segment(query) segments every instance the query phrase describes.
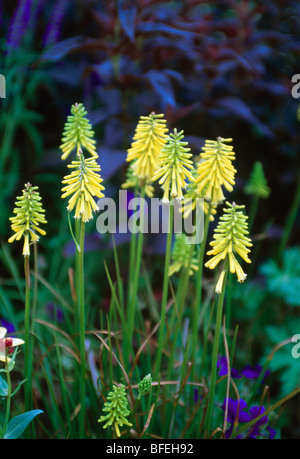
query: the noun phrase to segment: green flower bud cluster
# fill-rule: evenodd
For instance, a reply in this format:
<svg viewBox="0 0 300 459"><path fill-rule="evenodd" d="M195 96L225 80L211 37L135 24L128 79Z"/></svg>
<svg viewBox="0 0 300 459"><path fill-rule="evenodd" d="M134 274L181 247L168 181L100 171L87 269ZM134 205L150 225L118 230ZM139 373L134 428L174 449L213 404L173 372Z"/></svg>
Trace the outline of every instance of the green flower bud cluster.
<svg viewBox="0 0 300 459"><path fill-rule="evenodd" d="M45 211L42 207L41 199L37 186L33 186L29 183L26 183L22 196L16 198L17 200L15 203L16 206L14 210L15 216L10 218L12 223L11 227L15 234L9 238L8 242L11 243L15 240L20 240L24 235L23 256L30 256L30 248L29 246L30 242L36 242L40 239L38 233L42 235L47 233L39 227L40 223L44 224L47 223L44 215Z"/></svg>
<svg viewBox="0 0 300 459"><path fill-rule="evenodd" d="M139 396L142 396L146 394L151 390L152 386L152 379L151 374L148 374L139 382L138 386Z"/></svg>
<svg viewBox="0 0 300 459"><path fill-rule="evenodd" d="M264 172L262 164L260 161L255 161L252 171L250 175L249 180L244 189L247 194L256 195L254 196L265 199L269 197L271 190L267 185L267 181Z"/></svg>
<svg viewBox="0 0 300 459"><path fill-rule="evenodd" d="M108 414L103 415L99 418L98 422L105 422L104 429L109 426L113 426L115 430L118 437L121 437L120 428L124 425L129 427L133 425L125 418L130 415L130 411L128 409L128 403L125 390L125 386L121 384L117 385L119 386L113 385L113 390L108 393L107 400L104 405L103 411Z"/></svg>
<svg viewBox="0 0 300 459"><path fill-rule="evenodd" d="M84 107L82 103L77 103L71 106L71 115L67 119L64 129L62 139L62 143L59 148L62 150L62 158L64 161L75 148L78 155L79 151L85 148L93 157L97 157L96 146L95 147L96 142L93 138L94 136L94 132L91 125L89 121L86 117L87 112Z"/></svg>

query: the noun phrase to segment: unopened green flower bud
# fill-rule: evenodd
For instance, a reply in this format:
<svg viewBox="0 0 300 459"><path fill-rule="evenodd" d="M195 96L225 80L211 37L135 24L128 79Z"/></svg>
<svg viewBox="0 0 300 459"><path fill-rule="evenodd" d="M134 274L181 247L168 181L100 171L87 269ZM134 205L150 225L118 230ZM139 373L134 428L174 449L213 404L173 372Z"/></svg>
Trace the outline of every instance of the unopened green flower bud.
<svg viewBox="0 0 300 459"><path fill-rule="evenodd" d="M138 385L139 394L140 396L144 395L150 391L152 386L152 379L151 374L148 374L142 379Z"/></svg>

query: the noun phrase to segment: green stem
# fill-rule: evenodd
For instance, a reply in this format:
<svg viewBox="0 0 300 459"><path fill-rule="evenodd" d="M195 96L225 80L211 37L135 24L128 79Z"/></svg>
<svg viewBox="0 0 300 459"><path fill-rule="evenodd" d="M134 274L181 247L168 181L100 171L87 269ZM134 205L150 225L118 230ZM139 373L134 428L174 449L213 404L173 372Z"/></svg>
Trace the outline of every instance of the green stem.
<svg viewBox="0 0 300 459"><path fill-rule="evenodd" d="M173 371L174 364L173 364L176 353L178 335L182 330L182 321L184 310L185 301L188 290L188 286L190 274L190 265L193 253L193 244L188 247L190 251L189 256L189 260L188 264L186 268L182 270L182 276L180 284L178 289L178 293L176 303L178 310L178 314L173 318L177 321L177 325L172 333L172 342L168 368L167 375L167 380L171 379L172 369ZM181 345L184 350L185 345L184 341L181 335ZM170 327L171 331L174 328Z"/></svg>
<svg viewBox="0 0 300 459"><path fill-rule="evenodd" d="M163 349L163 345L165 330L165 321L167 301L168 296L169 274L169 269L171 254L171 249L173 229L174 207L172 203L170 203L169 212L169 223L167 239L165 259L164 276L163 285L162 302L160 323L159 332L158 343L158 347L156 361L156 365L154 374L154 378L157 379L160 369L162 357Z"/></svg>
<svg viewBox="0 0 300 459"><path fill-rule="evenodd" d="M79 419L80 424L79 429L79 433L81 439L84 435L85 405L85 393L86 389L85 382L86 365L85 352L85 305L84 282L84 251L85 229L85 224L81 219L80 232L80 250L78 253L78 306L80 334L80 401L81 405Z"/></svg>
<svg viewBox="0 0 300 459"><path fill-rule="evenodd" d="M210 203L208 211L205 220L203 236L203 239L200 246L198 262L198 270L196 276L196 290L194 310L193 318L192 323L192 362L194 362L194 366L193 375L195 370L195 359L197 348L198 337L199 321L200 313L202 298L202 286L203 268L204 256L207 238L209 227L210 219L212 208L212 204Z"/></svg>
<svg viewBox="0 0 300 459"><path fill-rule="evenodd" d="M131 233L130 245L129 262L129 267L127 283L127 304L129 304L131 299L132 287L132 281L134 273L134 265L136 250L136 234L132 232ZM135 198L137 197L137 193L135 190L134 197Z"/></svg>
<svg viewBox="0 0 300 459"><path fill-rule="evenodd" d="M223 309L228 269L228 262L226 262L225 269L225 274L223 282L223 287L222 291L219 295L217 309L217 313L215 331L213 344L212 361L211 375L210 382L210 386L207 410L205 420L205 433L206 437L209 436L212 415L215 395L215 391L217 371L217 365L219 346L221 330Z"/></svg>
<svg viewBox="0 0 300 459"><path fill-rule="evenodd" d="M299 208L300 202L300 173L298 177L298 178L296 191L294 197L286 222L284 229L284 232L280 242L278 254L278 258L280 261L282 257L292 230Z"/></svg>
<svg viewBox="0 0 300 459"><path fill-rule="evenodd" d="M75 326L74 331L75 329L75 333L78 332L79 315L78 306L77 308L78 302L78 297L79 291L78 291L80 283L79 282L79 259L81 250L80 239L81 226L81 222L79 219L75 219L75 235L73 239L74 239L76 253L75 251L75 285L76 299L77 303L75 307L74 308L75 312L74 316ZM69 224L69 225L71 229L70 222L70 217L68 214ZM79 240L79 245L78 243Z"/></svg>
<svg viewBox="0 0 300 459"><path fill-rule="evenodd" d="M31 345L30 324L30 271L29 256L24 256L24 268L26 285L25 290L25 316L24 320L25 324L25 361L24 365L25 369L25 374L26 382L24 387L25 405L25 411L31 410L32 392L32 357L31 353L32 349Z"/></svg>
<svg viewBox="0 0 300 459"><path fill-rule="evenodd" d="M250 209L249 214L248 226L249 232L250 234L254 223L254 222L257 212L259 200L259 198L257 195L253 195L252 197Z"/></svg>
<svg viewBox="0 0 300 459"><path fill-rule="evenodd" d="M143 246L144 219L144 213L145 211L144 206L145 190L145 186L143 186L141 192L140 218L140 230L138 235L136 253L136 263L133 282L132 291L130 297L129 307L128 314L128 332L130 340L132 340L134 324L135 315L137 302L138 288L138 284L141 267L142 252Z"/></svg>
<svg viewBox="0 0 300 459"><path fill-rule="evenodd" d="M6 361L6 370L5 370L7 381L8 389L7 393L6 410L4 424L2 432L2 435L3 439L6 433L8 423L10 415L11 401L11 394L12 392L11 387L11 383L10 372L8 368L8 364Z"/></svg>

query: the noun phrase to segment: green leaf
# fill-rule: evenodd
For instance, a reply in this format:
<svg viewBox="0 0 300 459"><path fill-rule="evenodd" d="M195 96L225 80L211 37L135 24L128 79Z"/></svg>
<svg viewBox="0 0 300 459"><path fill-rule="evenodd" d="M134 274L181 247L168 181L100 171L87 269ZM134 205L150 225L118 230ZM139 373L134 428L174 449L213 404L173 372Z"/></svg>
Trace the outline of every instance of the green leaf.
<svg viewBox="0 0 300 459"><path fill-rule="evenodd" d="M283 255L283 258L280 265L271 259L266 260L260 268L260 272L266 277L266 288L271 294L283 300L288 306L300 306L299 289L300 291L300 248L296 246L286 249Z"/></svg>
<svg viewBox="0 0 300 459"><path fill-rule="evenodd" d="M38 414L43 413L43 411L41 410L32 410L12 418L8 424L6 433L5 434L4 439L17 439L24 431L29 424Z"/></svg>
<svg viewBox="0 0 300 459"><path fill-rule="evenodd" d="M19 390L23 384L28 380L26 379L22 380L22 381L18 383L17 387L14 391L11 396L13 397Z"/></svg>
<svg viewBox="0 0 300 459"><path fill-rule="evenodd" d="M8 393L8 386L5 380L0 376L0 396L2 396L6 397Z"/></svg>

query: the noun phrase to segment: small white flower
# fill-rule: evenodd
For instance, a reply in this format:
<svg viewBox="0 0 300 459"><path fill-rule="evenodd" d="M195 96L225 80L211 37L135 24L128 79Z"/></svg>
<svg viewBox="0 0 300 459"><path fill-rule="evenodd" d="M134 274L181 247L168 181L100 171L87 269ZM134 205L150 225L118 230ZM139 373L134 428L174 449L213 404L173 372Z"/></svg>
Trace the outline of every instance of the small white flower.
<svg viewBox="0 0 300 459"><path fill-rule="evenodd" d="M24 344L24 341L20 339L16 338L9 337L5 338L6 332L7 334L7 329L3 327L0 327L0 361L7 362L11 360L8 356L8 355L12 353L12 348L20 345Z"/></svg>

